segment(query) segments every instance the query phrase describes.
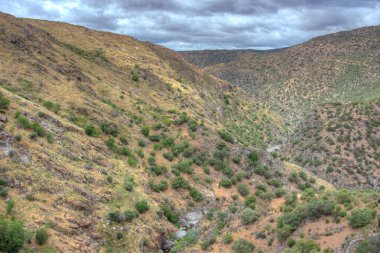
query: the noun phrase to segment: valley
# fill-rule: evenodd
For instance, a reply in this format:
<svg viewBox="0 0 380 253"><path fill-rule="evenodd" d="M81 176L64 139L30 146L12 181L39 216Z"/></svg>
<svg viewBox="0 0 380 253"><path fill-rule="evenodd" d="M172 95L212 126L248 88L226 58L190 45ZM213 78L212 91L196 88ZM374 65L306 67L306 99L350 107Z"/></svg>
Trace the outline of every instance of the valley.
<svg viewBox="0 0 380 253"><path fill-rule="evenodd" d="M218 50L178 52L124 35L93 30L82 26L42 20L19 18L0 12L0 239L0 252L219 252L300 252L305 248L312 252L352 252L346 248L356 249L379 240L380 195L379 190L380 142L380 27L370 27L319 37L303 44L285 49L261 51L249 50Z"/></svg>

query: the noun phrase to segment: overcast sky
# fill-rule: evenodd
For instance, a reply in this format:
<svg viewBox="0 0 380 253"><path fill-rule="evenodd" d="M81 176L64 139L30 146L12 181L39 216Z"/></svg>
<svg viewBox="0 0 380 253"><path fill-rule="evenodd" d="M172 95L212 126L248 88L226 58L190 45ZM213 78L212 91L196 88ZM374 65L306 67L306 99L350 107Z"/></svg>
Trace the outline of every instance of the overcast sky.
<svg viewBox="0 0 380 253"><path fill-rule="evenodd" d="M298 44L318 35L370 25L380 25L380 0L237 0L104 0L0 0L0 11L12 14L16 16L51 20L83 25L91 28L130 35L140 40L153 42L177 50L253 48L257 49L278 48Z"/></svg>

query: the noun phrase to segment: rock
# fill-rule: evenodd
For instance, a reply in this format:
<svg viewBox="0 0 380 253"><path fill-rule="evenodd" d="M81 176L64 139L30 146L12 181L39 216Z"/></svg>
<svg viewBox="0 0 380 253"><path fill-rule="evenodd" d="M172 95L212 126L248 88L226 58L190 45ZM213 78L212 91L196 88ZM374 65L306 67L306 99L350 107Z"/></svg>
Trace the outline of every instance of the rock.
<svg viewBox="0 0 380 253"><path fill-rule="evenodd" d="M180 222L183 226L188 227L193 227L197 225L202 217L202 213L199 211L197 212L191 212L187 213L184 217L180 219Z"/></svg>

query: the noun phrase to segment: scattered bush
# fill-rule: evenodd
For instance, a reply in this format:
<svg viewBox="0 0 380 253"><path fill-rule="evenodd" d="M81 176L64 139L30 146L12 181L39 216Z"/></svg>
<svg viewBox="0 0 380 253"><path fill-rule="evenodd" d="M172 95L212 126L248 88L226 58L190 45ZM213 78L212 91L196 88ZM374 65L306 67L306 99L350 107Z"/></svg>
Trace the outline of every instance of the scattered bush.
<svg viewBox="0 0 380 253"><path fill-rule="evenodd" d="M249 194L249 190L248 186L244 184L240 184L239 186L238 184L238 192L243 196L247 196Z"/></svg>
<svg viewBox="0 0 380 253"><path fill-rule="evenodd" d="M349 222L349 225L353 228L359 228L364 227L371 223L371 222L373 218L373 211L369 209L365 208L358 208L354 210L353 210L350 217L348 218Z"/></svg>
<svg viewBox="0 0 380 253"><path fill-rule="evenodd" d="M168 182L165 180L161 180L158 184L154 183L154 181L153 180L149 180L149 185L150 189L154 191L154 192L158 192L167 190L168 188Z"/></svg>
<svg viewBox="0 0 380 253"><path fill-rule="evenodd" d="M218 132L221 138L227 142L232 143L234 143L234 140L231 134L228 132L224 130L222 130Z"/></svg>
<svg viewBox="0 0 380 253"><path fill-rule="evenodd" d="M136 210L140 213L143 213L149 210L149 206L147 201L146 200L143 200L136 202L135 206Z"/></svg>
<svg viewBox="0 0 380 253"><path fill-rule="evenodd" d="M172 187L175 189L180 189L178 188L185 189L188 187L188 183L182 176L178 176L174 178L171 182Z"/></svg>
<svg viewBox="0 0 380 253"><path fill-rule="evenodd" d="M231 233L226 233L226 234L223 238L223 242L224 244L228 244L232 243L233 239L233 237Z"/></svg>
<svg viewBox="0 0 380 253"><path fill-rule="evenodd" d="M61 108L60 104L49 101L45 101L43 104L43 106L50 110L55 112L55 113L59 112Z"/></svg>
<svg viewBox="0 0 380 253"><path fill-rule="evenodd" d="M91 123L89 126L88 124L85 128L85 132L88 136L97 137L99 136L99 132Z"/></svg>
<svg viewBox="0 0 380 253"><path fill-rule="evenodd" d="M245 224L250 224L258 220L260 216L258 212L249 208L247 208L243 210L241 214L241 220L242 224L247 225Z"/></svg>
<svg viewBox="0 0 380 253"><path fill-rule="evenodd" d="M150 128L148 126L144 126L141 128L141 132L144 136L148 137L150 132Z"/></svg>
<svg viewBox="0 0 380 253"><path fill-rule="evenodd" d="M161 136L159 135L150 135L149 138L150 141L155 142L159 142L161 140Z"/></svg>
<svg viewBox="0 0 380 253"><path fill-rule="evenodd" d="M232 183L230 179L224 178L226 179L222 179L219 184L219 186L221 186L225 188L230 188L232 185Z"/></svg>
<svg viewBox="0 0 380 253"><path fill-rule="evenodd" d="M315 241L311 240L304 240L302 239L295 242L294 246L290 247L292 248L285 249L284 253L298 253L300 252L305 253L309 253L320 252L320 246Z"/></svg>
<svg viewBox="0 0 380 253"><path fill-rule="evenodd" d="M131 77L131 80L135 82L139 82L139 80L140 80L138 75L134 73L133 73Z"/></svg>
<svg viewBox="0 0 380 253"><path fill-rule="evenodd" d="M194 201L198 202L202 200L203 198L202 194L197 190L193 187L191 187L190 190L190 195L194 200Z"/></svg>
<svg viewBox="0 0 380 253"><path fill-rule="evenodd" d="M38 244L41 245L45 244L48 240L49 237L47 232L46 228L40 228L36 230L36 232L35 237Z"/></svg>
<svg viewBox="0 0 380 253"><path fill-rule="evenodd" d="M8 109L10 102L10 100L4 96L4 95L1 91L0 94L0 110L4 110Z"/></svg>
<svg viewBox="0 0 380 253"><path fill-rule="evenodd" d="M174 159L174 155L172 153L166 152L164 154L163 152L163 157L170 161L173 161Z"/></svg>
<svg viewBox="0 0 380 253"><path fill-rule="evenodd" d="M124 182L124 186L125 190L129 191L133 191L135 185L134 178L132 177L128 177Z"/></svg>
<svg viewBox="0 0 380 253"><path fill-rule="evenodd" d="M232 252L235 253L250 253L254 250L255 246L250 242L244 239L240 238L234 242L234 243L232 247Z"/></svg>
<svg viewBox="0 0 380 253"><path fill-rule="evenodd" d="M103 122L101 125L101 129L105 134L109 134L115 137L117 137L119 133L119 131L117 125L113 124L109 122Z"/></svg>
<svg viewBox="0 0 380 253"><path fill-rule="evenodd" d="M126 210L124 213L124 217L126 221L131 221L139 216L139 215L136 211Z"/></svg>
<svg viewBox="0 0 380 253"><path fill-rule="evenodd" d="M15 205L16 204L14 200L10 199L6 201L6 210L7 214L10 214L12 211Z"/></svg>
<svg viewBox="0 0 380 253"><path fill-rule="evenodd" d="M170 222L173 224L178 225L179 219L179 213L176 213L171 205L167 203L165 203L161 208L162 211L164 215L168 220Z"/></svg>
<svg viewBox="0 0 380 253"><path fill-rule="evenodd" d="M309 218L314 218L312 219L318 218L324 215L329 215L333 213L335 206L335 205L332 201L328 200L324 200L323 199L319 200L315 200L311 201L306 205L306 209L307 215Z"/></svg>
<svg viewBox="0 0 380 253"><path fill-rule="evenodd" d="M259 161L259 157L256 151L252 151L248 156L249 160L254 163L258 162Z"/></svg>
<svg viewBox="0 0 380 253"><path fill-rule="evenodd" d="M8 192L7 188L3 187L5 188L1 188L0 191L0 197L5 198L8 196Z"/></svg>
<svg viewBox="0 0 380 253"><path fill-rule="evenodd" d="M361 241L358 245L356 249L355 253L376 253L380 252L380 234L373 236L366 240Z"/></svg>

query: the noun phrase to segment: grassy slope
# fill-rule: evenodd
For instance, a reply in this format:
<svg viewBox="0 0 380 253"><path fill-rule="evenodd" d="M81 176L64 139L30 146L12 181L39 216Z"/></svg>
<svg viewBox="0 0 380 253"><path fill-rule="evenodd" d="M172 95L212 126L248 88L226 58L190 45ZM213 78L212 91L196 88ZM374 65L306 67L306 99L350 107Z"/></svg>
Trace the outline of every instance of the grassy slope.
<svg viewBox="0 0 380 253"><path fill-rule="evenodd" d="M347 119L342 118L340 113L367 107L367 104L375 104L380 96L380 70L379 53L380 26L374 26L319 37L302 44L275 52L259 53L252 51L235 52L215 51L210 52L204 51L188 52L182 55L191 62L204 64L206 71L242 88L246 92L253 95L260 102L279 114L288 130L279 134L289 134L286 138L276 137L277 140L286 139L287 147L284 154L293 161L315 172L340 186L372 186L368 183L367 175L377 175L377 170L380 166L377 156L379 148L378 139L379 127L377 123L379 113L376 106L370 106L365 115ZM351 138L345 142L346 150L341 152L341 158L337 159L335 150L326 147L325 136L319 137L318 133L332 120L338 125L350 124L354 127ZM330 110L334 103L340 103L337 115L329 115L334 119L328 120L314 120L310 114L314 114L314 110ZM332 166L344 171L348 169L350 176L343 172L346 176L339 182L333 177L328 177L323 173L327 166ZM363 145L368 156L363 160L360 155L352 155L360 150L359 144ZM370 120L374 122L371 136L366 134ZM360 132L364 141L357 141L353 132ZM347 134L347 130L342 129L339 135ZM212 55L211 60L207 57L207 53ZM312 165L314 157L317 165ZM234 55L223 61L230 54ZM367 146L368 141L373 144ZM331 139L339 138L336 136ZM343 158L344 162L340 163Z"/></svg>

